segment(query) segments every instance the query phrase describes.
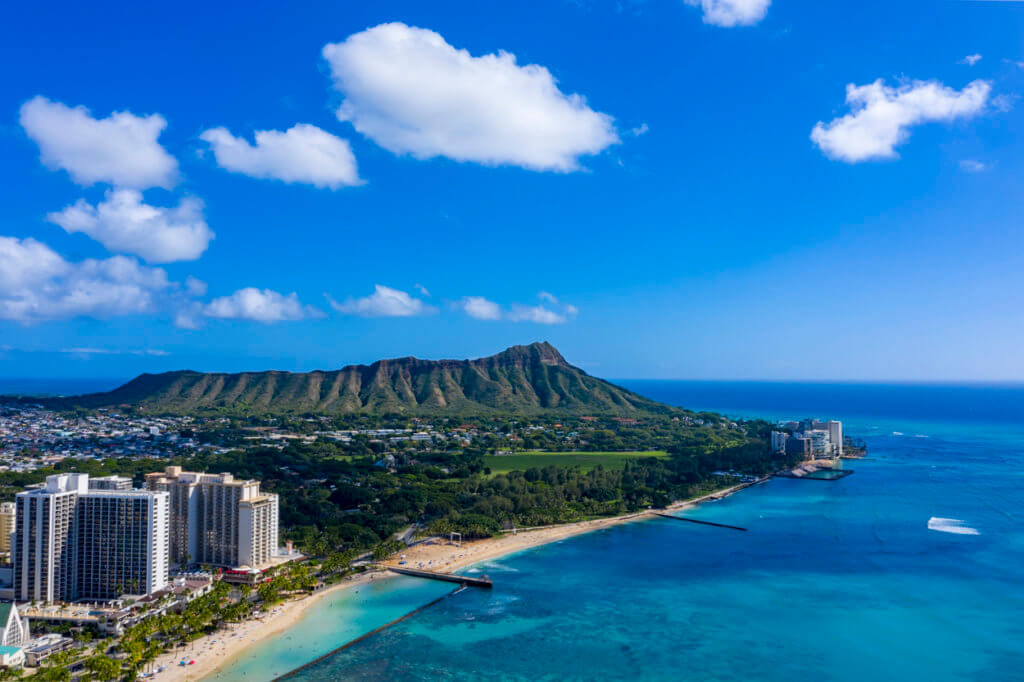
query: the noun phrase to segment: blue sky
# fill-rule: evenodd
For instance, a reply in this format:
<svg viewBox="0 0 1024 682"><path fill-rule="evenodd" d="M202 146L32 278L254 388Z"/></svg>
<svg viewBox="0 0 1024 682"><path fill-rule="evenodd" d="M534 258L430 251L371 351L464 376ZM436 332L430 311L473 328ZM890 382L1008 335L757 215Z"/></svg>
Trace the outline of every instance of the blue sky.
<svg viewBox="0 0 1024 682"><path fill-rule="evenodd" d="M0 198L5 209L0 238L0 376L128 377L143 371L330 368L392 356L477 357L517 343L549 339L574 363L605 377L830 380L1023 380L1021 247L1024 56L1024 2L812 2L784 0L536 1L204 4L96 3L9 7L0 27Z"/></svg>

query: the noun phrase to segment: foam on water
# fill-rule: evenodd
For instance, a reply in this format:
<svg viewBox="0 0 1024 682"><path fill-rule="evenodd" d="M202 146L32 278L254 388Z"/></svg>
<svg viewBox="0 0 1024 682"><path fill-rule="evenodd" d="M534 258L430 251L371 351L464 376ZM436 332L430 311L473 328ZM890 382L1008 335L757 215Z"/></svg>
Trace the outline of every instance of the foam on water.
<svg viewBox="0 0 1024 682"><path fill-rule="evenodd" d="M965 521L958 519L935 517L931 517L928 521L927 527L931 530L955 534L968 535L980 535L977 529L967 526Z"/></svg>

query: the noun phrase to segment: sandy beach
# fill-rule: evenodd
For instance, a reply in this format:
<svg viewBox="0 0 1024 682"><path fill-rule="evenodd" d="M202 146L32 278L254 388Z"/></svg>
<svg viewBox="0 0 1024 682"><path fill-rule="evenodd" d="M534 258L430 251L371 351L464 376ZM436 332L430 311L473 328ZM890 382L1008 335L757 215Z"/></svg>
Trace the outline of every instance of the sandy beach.
<svg viewBox="0 0 1024 682"><path fill-rule="evenodd" d="M154 671L166 665L166 670L153 677L163 682L179 682L199 680L215 672L262 641L290 628L300 621L308 608L330 594L342 590L389 578L389 574L381 571L361 574L303 598L293 599L277 605L260 618L234 624L213 634L202 637L175 651L160 656L147 668ZM196 662L191 665L179 666L181 660Z"/></svg>
<svg viewBox="0 0 1024 682"><path fill-rule="evenodd" d="M395 575L384 571L370 571L303 598L291 600L275 607L259 619L238 624L196 640L178 651L160 656L149 669L156 670L163 666L168 668L154 677L162 682L180 682L199 680L216 672L257 644L291 627L301 620L308 608L329 594L373 581L389 579ZM396 565L402 559L406 567L445 572L452 572L473 564L564 539L626 523L653 518L653 509L621 516L505 533L498 537L464 542L461 546L439 541L416 545L406 550L402 555L380 565ZM765 478L671 505L666 509L677 510L689 508L709 500L720 499L752 485L763 482ZM191 665L180 666L179 661L196 661ZM420 604L409 604L409 611L417 608Z"/></svg>
<svg viewBox="0 0 1024 682"><path fill-rule="evenodd" d="M380 565L398 565L398 561L405 560L405 567L446 572L451 572L479 562L497 558L523 550L547 544L578 535L626 523L653 518L653 510L646 510L637 513L574 523L505 533L499 537L463 543L460 547L439 540L434 544L425 543L411 547L401 555ZM695 506L703 502L728 496L751 484L743 484L694 499L679 502L669 506L667 510L676 511Z"/></svg>

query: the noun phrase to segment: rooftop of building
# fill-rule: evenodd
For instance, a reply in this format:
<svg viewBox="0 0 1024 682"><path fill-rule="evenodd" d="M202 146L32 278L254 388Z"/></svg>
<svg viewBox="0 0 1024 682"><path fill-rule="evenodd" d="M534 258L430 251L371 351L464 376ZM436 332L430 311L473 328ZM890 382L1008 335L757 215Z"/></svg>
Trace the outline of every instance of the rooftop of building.
<svg viewBox="0 0 1024 682"><path fill-rule="evenodd" d="M269 502L278 497L277 495L268 493L261 493L261 494L245 499L241 500L239 504L246 505L251 505Z"/></svg>
<svg viewBox="0 0 1024 682"><path fill-rule="evenodd" d="M196 484L211 483L220 485L241 486L256 484L259 482L252 479L235 479L232 473L228 472L214 473L185 471L179 466L168 466L164 472L156 472L145 474L147 480L166 482L179 482L189 484Z"/></svg>
<svg viewBox="0 0 1024 682"><path fill-rule="evenodd" d="M162 496L167 496L168 493L161 491L152 491L141 489L113 490L105 489L90 489L82 494L91 497L139 497Z"/></svg>

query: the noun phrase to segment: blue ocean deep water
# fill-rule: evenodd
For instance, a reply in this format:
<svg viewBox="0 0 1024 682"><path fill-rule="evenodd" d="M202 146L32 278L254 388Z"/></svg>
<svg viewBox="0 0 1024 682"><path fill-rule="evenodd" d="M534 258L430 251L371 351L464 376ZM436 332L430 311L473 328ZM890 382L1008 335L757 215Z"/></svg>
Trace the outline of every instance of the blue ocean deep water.
<svg viewBox="0 0 1024 682"><path fill-rule="evenodd" d="M622 525L492 561L470 569L495 579L494 591L466 590L295 675L294 680L561 680L566 679L723 680L1024 680L1024 389L908 387L903 392L882 386L858 389L855 400L819 385L808 395L717 386L714 400L693 395L694 384L631 387L666 402L776 418L810 416L843 418L848 434L865 438L870 458L844 463L857 473L837 481L775 480L687 512L691 517L750 528L746 533L660 519ZM354 611L342 605L314 614L319 625L302 630L325 651L344 642L345 620L369 621L366 602ZM250 665L246 676L220 675L217 680L268 680L267 666ZM406 604L409 611L445 590L437 585L432 592ZM257 657L276 657L273 641ZM394 595L381 600L397 610Z"/></svg>

